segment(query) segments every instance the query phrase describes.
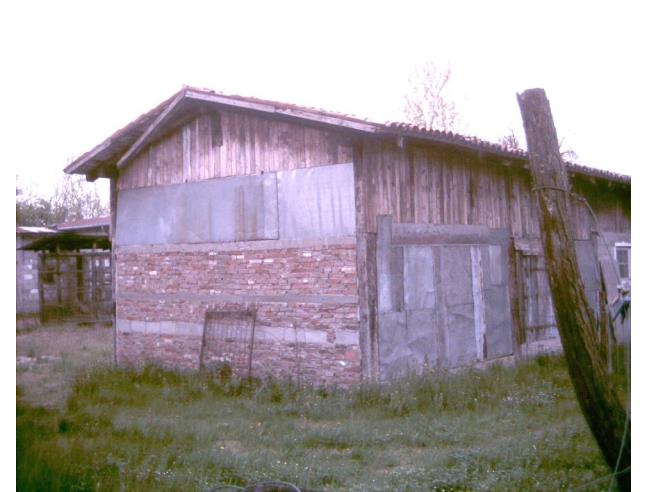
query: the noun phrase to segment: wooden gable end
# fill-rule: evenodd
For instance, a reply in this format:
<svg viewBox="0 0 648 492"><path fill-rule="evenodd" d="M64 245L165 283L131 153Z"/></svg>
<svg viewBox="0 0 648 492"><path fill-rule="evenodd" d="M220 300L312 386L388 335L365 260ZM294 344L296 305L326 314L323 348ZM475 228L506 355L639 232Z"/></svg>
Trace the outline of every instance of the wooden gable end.
<svg viewBox="0 0 648 492"><path fill-rule="evenodd" d="M352 161L353 154L348 137L339 132L231 110L219 110L197 115L146 146L121 170L118 182L118 190L183 183L221 177L260 174L266 172L304 168Z"/></svg>

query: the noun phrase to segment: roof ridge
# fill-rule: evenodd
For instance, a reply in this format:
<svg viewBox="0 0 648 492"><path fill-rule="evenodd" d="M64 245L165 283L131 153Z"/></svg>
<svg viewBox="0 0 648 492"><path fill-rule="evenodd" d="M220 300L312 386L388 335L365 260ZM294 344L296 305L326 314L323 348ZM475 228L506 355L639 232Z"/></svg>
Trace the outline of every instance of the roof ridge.
<svg viewBox="0 0 648 492"><path fill-rule="evenodd" d="M68 173L78 172L87 174L99 162L105 162L106 155L110 156L116 152L115 147L123 147L130 148L147 127L171 104L181 95L191 98L192 92L198 100L202 94L206 101L212 95L212 101L227 105L227 100L239 102L239 106L249 103L248 109L255 109L297 118L316 120L326 124L350 127L356 130L380 134L395 134L405 137L426 138L437 143L455 145L479 151L492 152L509 158L528 160L528 154L526 150L494 142L472 135L465 135L457 132L426 128L413 123L401 122L377 122L354 115L312 107L249 96L233 95L207 88L201 88L189 85L183 85L181 90L115 132L102 142L70 163L64 170ZM566 161L568 168L574 172L579 172L597 177L623 182L630 182L630 176L608 171Z"/></svg>

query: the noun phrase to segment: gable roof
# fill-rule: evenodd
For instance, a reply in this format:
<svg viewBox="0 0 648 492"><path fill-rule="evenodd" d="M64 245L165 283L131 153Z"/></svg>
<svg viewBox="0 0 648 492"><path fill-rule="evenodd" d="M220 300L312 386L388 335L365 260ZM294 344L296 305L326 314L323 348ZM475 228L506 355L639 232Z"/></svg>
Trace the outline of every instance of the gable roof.
<svg viewBox="0 0 648 492"><path fill-rule="evenodd" d="M102 216L59 223L55 225L56 230L61 231L76 231L84 229L107 227L110 227L111 218L110 214L105 216Z"/></svg>
<svg viewBox="0 0 648 492"><path fill-rule="evenodd" d="M430 130L407 123L377 123L344 114L269 100L233 95L228 95L211 90L185 86L178 92L148 112L142 115L72 162L63 170L67 173L91 175L99 170L111 167L122 168L148 143L161 134L169 123L204 110L205 104L241 109L336 127L342 130L379 136L414 139L420 141L473 150L482 153L520 161L529 161L527 152L477 138L439 130ZM624 175L566 162L569 172L621 183L630 183L630 177Z"/></svg>
<svg viewBox="0 0 648 492"><path fill-rule="evenodd" d="M54 234L58 231L49 227L37 226L16 226L16 234L42 235L45 234Z"/></svg>

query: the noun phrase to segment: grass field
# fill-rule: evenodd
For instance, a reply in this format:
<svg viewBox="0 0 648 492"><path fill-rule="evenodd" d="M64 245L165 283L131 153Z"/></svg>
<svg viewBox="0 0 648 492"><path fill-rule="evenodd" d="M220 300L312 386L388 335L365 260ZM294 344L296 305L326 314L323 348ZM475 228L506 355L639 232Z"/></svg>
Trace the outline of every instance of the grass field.
<svg viewBox="0 0 648 492"><path fill-rule="evenodd" d="M235 382L224 383L206 376L174 374L150 366L136 372L111 368L111 330L65 328L40 331L18 337L18 354L42 361L17 370L18 395L17 416L17 490L161 490L206 491L220 484L245 485L271 479L293 482L304 490L382 491L457 490L607 490L609 473L579 411L562 358L545 357L510 368L495 367L485 372L472 371L455 375L437 374L409 378L385 387L367 386L349 392L298 387L271 381L250 385Z"/></svg>

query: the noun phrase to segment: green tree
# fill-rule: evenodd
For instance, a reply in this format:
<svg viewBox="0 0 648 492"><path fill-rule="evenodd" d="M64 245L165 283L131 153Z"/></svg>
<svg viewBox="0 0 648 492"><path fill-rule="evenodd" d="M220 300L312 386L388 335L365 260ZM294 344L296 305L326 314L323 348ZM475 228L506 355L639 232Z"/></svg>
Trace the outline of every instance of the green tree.
<svg viewBox="0 0 648 492"><path fill-rule="evenodd" d="M16 186L16 223L20 226L46 226L68 221L90 218L109 214L109 209L102 200L95 185L86 182L82 176L65 175L58 184L52 196L48 197L35 196Z"/></svg>

